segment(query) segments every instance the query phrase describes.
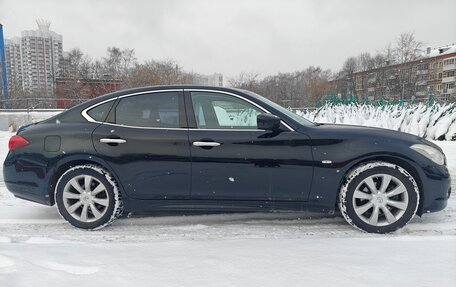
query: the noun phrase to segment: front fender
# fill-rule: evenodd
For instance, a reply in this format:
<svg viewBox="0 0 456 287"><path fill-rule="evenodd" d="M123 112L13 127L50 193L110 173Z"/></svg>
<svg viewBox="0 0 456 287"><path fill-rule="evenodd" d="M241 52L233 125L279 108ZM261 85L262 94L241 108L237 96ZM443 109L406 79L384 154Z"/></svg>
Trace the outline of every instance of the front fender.
<svg viewBox="0 0 456 287"><path fill-rule="evenodd" d="M328 163L330 164L317 163L314 169L314 175L311 189L308 200L312 205L318 206L321 210L330 212L335 209L340 188L345 178L345 175L351 170L362 163L374 161L384 161L399 165L411 173L417 182L421 191L423 186L421 178L424 174L418 163L411 159L395 153L378 152L353 159L353 160L341 163Z"/></svg>

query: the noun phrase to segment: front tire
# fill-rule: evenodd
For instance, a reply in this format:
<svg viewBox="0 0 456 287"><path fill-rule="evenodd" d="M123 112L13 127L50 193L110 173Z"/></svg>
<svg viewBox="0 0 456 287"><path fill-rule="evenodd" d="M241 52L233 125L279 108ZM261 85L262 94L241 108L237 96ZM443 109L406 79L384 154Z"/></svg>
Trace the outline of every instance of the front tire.
<svg viewBox="0 0 456 287"><path fill-rule="evenodd" d="M380 161L366 163L359 166L353 170L346 176L346 180L340 190L338 203L340 211L347 222L356 228L371 233L387 233L396 231L406 225L415 216L419 202L419 190L415 180L406 170L395 164Z"/></svg>
<svg viewBox="0 0 456 287"><path fill-rule="evenodd" d="M102 228L108 225L121 215L122 207L121 200L117 186L112 176L104 169L94 165L78 165L68 170L61 176L56 185L55 194L55 199L58 210L61 216L67 221L74 226L83 229L94 230Z"/></svg>

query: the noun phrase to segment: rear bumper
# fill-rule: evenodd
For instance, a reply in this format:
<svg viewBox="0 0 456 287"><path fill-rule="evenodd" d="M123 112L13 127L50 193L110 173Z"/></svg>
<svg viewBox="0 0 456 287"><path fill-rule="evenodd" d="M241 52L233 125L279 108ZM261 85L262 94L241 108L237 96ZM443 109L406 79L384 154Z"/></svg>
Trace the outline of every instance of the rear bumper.
<svg viewBox="0 0 456 287"><path fill-rule="evenodd" d="M17 160L9 153L5 161L3 167L3 174L6 187L15 197L47 205L52 205L48 190L48 181L49 183L48 173L46 173L46 168L41 163L22 160Z"/></svg>
<svg viewBox="0 0 456 287"><path fill-rule="evenodd" d="M22 182L14 182L4 181L7 188L15 197L26 200L46 205L52 205L49 196L47 192L43 192L43 189L33 185L32 183Z"/></svg>

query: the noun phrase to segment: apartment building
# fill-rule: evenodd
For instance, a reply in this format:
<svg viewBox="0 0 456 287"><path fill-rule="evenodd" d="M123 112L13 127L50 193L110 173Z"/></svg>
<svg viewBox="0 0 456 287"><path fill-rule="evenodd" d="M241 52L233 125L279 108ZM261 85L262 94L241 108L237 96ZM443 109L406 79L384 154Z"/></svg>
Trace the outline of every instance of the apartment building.
<svg viewBox="0 0 456 287"><path fill-rule="evenodd" d="M21 39L17 37L10 39L5 39L5 53L6 73L8 77L8 83L9 91L13 93L18 90L22 90L23 86L22 85L22 71L21 48Z"/></svg>
<svg viewBox="0 0 456 287"><path fill-rule="evenodd" d="M380 68L357 72L342 79L333 80L328 83L328 92L342 95L353 94L357 96L362 100L367 99L371 101L381 98L389 100L396 100L403 99L407 101L414 100L423 101L428 99L431 95L437 100L443 102L456 102L455 84L456 58L456 44L446 46L432 49L428 47L420 59L413 61L400 64L388 65Z"/></svg>
<svg viewBox="0 0 456 287"><path fill-rule="evenodd" d="M59 76L59 62L63 54L63 45L62 36L50 30L50 21L37 20L38 30L23 31L21 34L22 62L24 90L40 98L54 97L54 84L55 78Z"/></svg>
<svg viewBox="0 0 456 287"><path fill-rule="evenodd" d="M403 99L407 101L415 100L420 101L428 100L430 96L441 102L456 102L456 91L455 86L456 68L456 44L446 46L432 49L428 48L418 60L413 61L400 64L386 65L380 68L357 72L350 75L342 75L328 82L325 92L338 95L342 97L346 95L355 95L361 100L365 100L374 101L382 98L390 101Z"/></svg>
<svg viewBox="0 0 456 287"><path fill-rule="evenodd" d="M35 98L53 98L55 95L55 80L60 74L59 64L63 54L63 41L62 36L50 30L50 22L43 20L37 20L38 30L32 30L22 31L20 38L7 39L5 45L7 73L9 81L9 90L13 91L20 88L26 93Z"/></svg>
<svg viewBox="0 0 456 287"><path fill-rule="evenodd" d="M456 52L452 57L443 59L439 63L439 67L442 62L441 73L442 77L441 79L441 83L437 85L437 90L439 93L441 98L447 100L453 99L454 101L456 98L455 96L456 92L455 83L456 77L455 72L456 74ZM439 78L440 76L440 70L439 72Z"/></svg>

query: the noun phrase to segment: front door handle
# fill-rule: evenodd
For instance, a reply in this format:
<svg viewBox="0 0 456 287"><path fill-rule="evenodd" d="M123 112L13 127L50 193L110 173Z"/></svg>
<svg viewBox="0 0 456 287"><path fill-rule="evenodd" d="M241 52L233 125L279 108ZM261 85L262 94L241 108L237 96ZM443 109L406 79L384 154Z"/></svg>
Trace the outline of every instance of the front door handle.
<svg viewBox="0 0 456 287"><path fill-rule="evenodd" d="M220 143L216 142L208 142L196 141L192 143L194 144L192 145L199 147L216 147L221 145Z"/></svg>
<svg viewBox="0 0 456 287"><path fill-rule="evenodd" d="M126 140L122 139L112 138L101 138L100 141L101 143L110 144L121 144L126 143Z"/></svg>

